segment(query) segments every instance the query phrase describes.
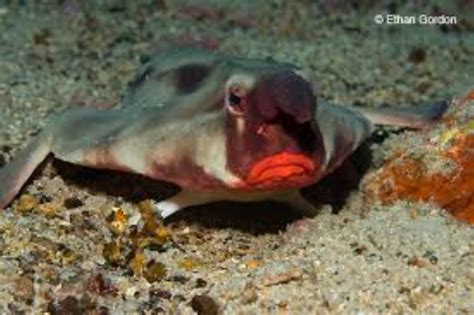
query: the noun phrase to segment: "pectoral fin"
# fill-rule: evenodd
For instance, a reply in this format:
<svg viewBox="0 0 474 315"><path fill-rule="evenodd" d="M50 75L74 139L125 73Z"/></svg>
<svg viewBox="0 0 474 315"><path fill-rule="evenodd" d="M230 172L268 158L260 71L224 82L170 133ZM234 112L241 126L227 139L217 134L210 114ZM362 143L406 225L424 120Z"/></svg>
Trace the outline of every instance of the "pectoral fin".
<svg viewBox="0 0 474 315"><path fill-rule="evenodd" d="M319 211L313 205L302 196L299 190L251 192L234 192L230 191L206 192L200 192L183 189L175 195L167 199L154 203L155 209L164 220L175 213L188 207L202 205L220 201L249 202L274 201L286 204L296 211L304 215L313 216Z"/></svg>
<svg viewBox="0 0 474 315"><path fill-rule="evenodd" d="M18 153L7 165L0 169L0 209L6 208L11 202L34 171L43 160L51 153L62 160L80 164L74 159L78 157L82 157L84 152L91 147L97 146L109 138L110 134L115 135L115 130L120 127L122 122L119 118L123 116L114 112L80 109L82 110L72 110L62 113L57 117L35 138L31 142L26 148Z"/></svg>
<svg viewBox="0 0 474 315"><path fill-rule="evenodd" d="M51 151L51 136L47 133L41 133L22 151L9 163L7 165L0 169L0 209L4 209L14 198L37 167L48 155Z"/></svg>

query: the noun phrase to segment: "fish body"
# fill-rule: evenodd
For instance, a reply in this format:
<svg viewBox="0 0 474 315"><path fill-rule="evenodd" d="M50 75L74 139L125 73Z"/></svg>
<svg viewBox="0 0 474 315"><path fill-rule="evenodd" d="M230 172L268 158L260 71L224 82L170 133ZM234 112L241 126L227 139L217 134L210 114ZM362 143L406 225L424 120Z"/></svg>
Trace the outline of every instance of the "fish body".
<svg viewBox="0 0 474 315"><path fill-rule="evenodd" d="M243 201L274 200L289 203L292 207L305 213L314 213L313 206L300 195L299 189L315 183L338 167L373 131L376 124L386 124L417 128L428 126L437 121L447 108L446 103L437 103L422 107L406 109L360 109L330 105L317 100L312 84L306 79L299 68L294 65L267 60L240 58L194 49L179 49L166 52L153 58L130 84L119 107L108 110L85 108L68 110L53 119L26 149L0 170L0 209L10 204L37 166L50 154L61 160L88 167L137 173L155 179L175 183L183 189L178 194L156 203L157 210L164 218L188 206L223 200Z"/></svg>

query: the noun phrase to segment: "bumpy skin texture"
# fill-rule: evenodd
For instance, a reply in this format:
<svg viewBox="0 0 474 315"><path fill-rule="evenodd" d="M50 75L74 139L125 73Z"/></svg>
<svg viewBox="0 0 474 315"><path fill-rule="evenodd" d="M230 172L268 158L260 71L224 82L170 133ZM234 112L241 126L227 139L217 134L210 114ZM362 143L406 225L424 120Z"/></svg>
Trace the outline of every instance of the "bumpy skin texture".
<svg viewBox="0 0 474 315"><path fill-rule="evenodd" d="M268 60L237 58L194 49L181 48L156 56L128 87L122 106L113 110L72 109L56 117L25 150L0 171L0 208L4 208L11 202L37 166L51 153L58 159L90 167L139 173L152 178L176 183L184 189L177 195L156 204L158 212L165 217L187 206L222 200L251 201L269 199L286 202L303 212L312 212L312 206L300 196L298 189L316 182L332 171L370 135L375 124L391 124L416 128L421 128L434 122L446 111L446 105L442 103L406 110L383 109L358 111L354 109L331 106L317 101L311 85L300 73L297 67Z"/></svg>

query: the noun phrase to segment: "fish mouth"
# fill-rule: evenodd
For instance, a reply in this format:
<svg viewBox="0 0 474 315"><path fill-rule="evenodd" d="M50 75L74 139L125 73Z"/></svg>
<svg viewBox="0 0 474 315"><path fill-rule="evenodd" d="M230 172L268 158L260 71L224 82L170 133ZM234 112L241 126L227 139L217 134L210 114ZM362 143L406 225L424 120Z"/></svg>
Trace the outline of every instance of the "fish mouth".
<svg viewBox="0 0 474 315"><path fill-rule="evenodd" d="M283 152L263 158L255 163L247 174L245 181L247 185L254 187L266 189L293 188L299 188L308 184L313 178L317 168L313 160L306 155L302 154Z"/></svg>

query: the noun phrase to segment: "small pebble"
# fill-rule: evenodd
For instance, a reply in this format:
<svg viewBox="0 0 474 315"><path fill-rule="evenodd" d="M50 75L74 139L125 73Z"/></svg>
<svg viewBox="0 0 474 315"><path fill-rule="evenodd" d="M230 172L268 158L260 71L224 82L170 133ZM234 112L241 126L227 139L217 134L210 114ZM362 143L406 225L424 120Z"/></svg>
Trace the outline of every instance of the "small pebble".
<svg viewBox="0 0 474 315"><path fill-rule="evenodd" d="M141 276L143 272L143 270L145 266L145 257L142 251L137 251L134 256L131 260L129 264L129 268L133 271L133 274L137 276Z"/></svg>
<svg viewBox="0 0 474 315"><path fill-rule="evenodd" d="M160 289L156 288L158 289L153 289L149 291L150 300L163 299L169 300L172 296L171 292L168 291L163 289Z"/></svg>
<svg viewBox="0 0 474 315"><path fill-rule="evenodd" d="M433 251L427 250L423 256L423 257L429 260L431 264L435 265L436 264L438 263L438 258Z"/></svg>
<svg viewBox="0 0 474 315"><path fill-rule="evenodd" d="M32 210L38 206L39 202L39 201L35 196L28 194L23 194L19 199L18 205L17 209L21 212L28 212Z"/></svg>
<svg viewBox="0 0 474 315"><path fill-rule="evenodd" d="M253 259L251 259L247 261L246 264L247 269L254 269L260 267L262 264L263 263L259 260Z"/></svg>
<svg viewBox="0 0 474 315"><path fill-rule="evenodd" d="M51 202L49 203L40 204L38 207L39 214L40 213L47 216L53 216L57 214L61 209L61 207L58 203Z"/></svg>
<svg viewBox="0 0 474 315"><path fill-rule="evenodd" d="M53 201L53 198L51 196L43 194L42 192L39 196L39 200L40 204L49 203Z"/></svg>
<svg viewBox="0 0 474 315"><path fill-rule="evenodd" d="M176 282L182 284L184 284L188 282L189 280L190 279L182 275L176 274L178 275L173 275L167 278L168 281Z"/></svg>
<svg viewBox="0 0 474 315"><path fill-rule="evenodd" d="M262 285L265 286L270 286L285 283L289 283L287 282L301 280L303 275L303 274L302 270L296 269L287 272L274 275L265 276L262 280Z"/></svg>
<svg viewBox="0 0 474 315"><path fill-rule="evenodd" d="M107 262L115 266L125 266L127 262L126 255L123 254L121 250L120 245L117 241L112 241L112 242L105 244L103 250L103 255Z"/></svg>
<svg viewBox="0 0 474 315"><path fill-rule="evenodd" d="M248 286L250 287L245 288L242 294L242 302L246 304L249 304L254 302L257 301L258 297L258 295L256 289L252 286Z"/></svg>
<svg viewBox="0 0 474 315"><path fill-rule="evenodd" d="M195 269L202 264L202 262L196 259L192 258L185 258L178 262L178 266L186 270L187 271L191 271Z"/></svg>
<svg viewBox="0 0 474 315"><path fill-rule="evenodd" d="M422 48L418 47L414 47L410 52L409 56L409 60L414 63L420 63L426 60L426 50Z"/></svg>
<svg viewBox="0 0 474 315"><path fill-rule="evenodd" d="M166 274L166 267L163 263L157 262L153 260L153 261L149 262L146 267L143 275L148 282L152 283L161 280Z"/></svg>
<svg viewBox="0 0 474 315"><path fill-rule="evenodd" d="M24 301L26 301L32 299L34 295L34 288L33 281L30 277L25 275L26 276L22 276L15 281L15 289L13 293L16 297Z"/></svg>
<svg viewBox="0 0 474 315"><path fill-rule="evenodd" d="M201 278L198 278L196 281L196 288L203 288L207 286L207 281Z"/></svg>
<svg viewBox="0 0 474 315"><path fill-rule="evenodd" d="M126 229L128 225L128 217L126 213L120 208L113 213L111 222L110 223L110 230L115 234L122 234Z"/></svg>
<svg viewBox="0 0 474 315"><path fill-rule="evenodd" d="M94 276L91 277L88 282L87 289L88 291L97 295L102 295L114 294L114 296L117 292L117 289L112 286L110 280L106 278L100 273L99 273Z"/></svg>
<svg viewBox="0 0 474 315"><path fill-rule="evenodd" d="M74 209L83 206L83 202L80 199L72 197L64 200L64 207L66 207L66 209Z"/></svg>
<svg viewBox="0 0 474 315"><path fill-rule="evenodd" d="M217 315L219 309L218 305L214 299L207 295L198 295L193 297L191 301L191 306L194 311L199 315Z"/></svg>
<svg viewBox="0 0 474 315"><path fill-rule="evenodd" d="M74 297L73 296L69 296L64 299L58 302L52 301L49 304L47 310L51 315L60 315L64 314L73 315L81 315L84 313L79 301Z"/></svg>
<svg viewBox="0 0 474 315"><path fill-rule="evenodd" d="M427 266L427 262L424 259L417 256L413 256L413 257L409 259L407 263L408 265L420 268L423 268Z"/></svg>

